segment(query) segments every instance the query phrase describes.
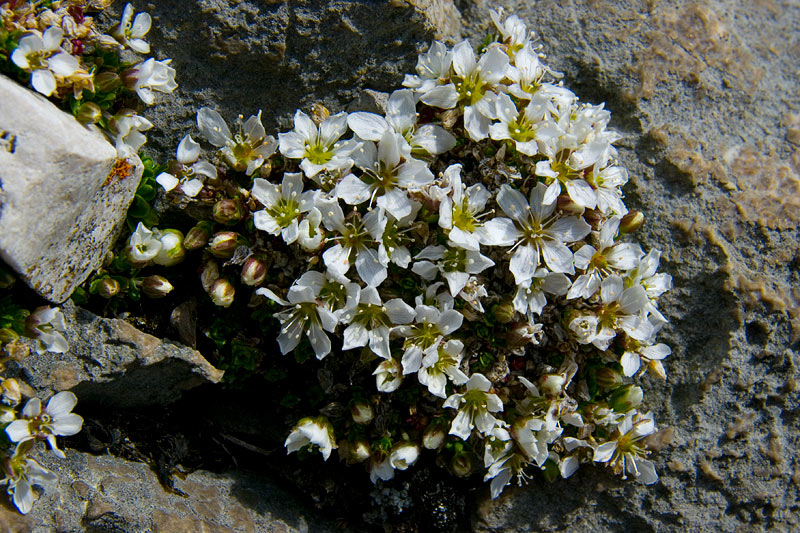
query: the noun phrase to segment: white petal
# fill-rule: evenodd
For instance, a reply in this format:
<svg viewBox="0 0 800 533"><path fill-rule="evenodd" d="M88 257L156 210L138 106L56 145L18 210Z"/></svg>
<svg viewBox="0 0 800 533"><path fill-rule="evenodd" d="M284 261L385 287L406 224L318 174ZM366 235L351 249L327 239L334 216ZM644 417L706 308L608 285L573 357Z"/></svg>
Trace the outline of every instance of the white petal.
<svg viewBox="0 0 800 533"><path fill-rule="evenodd" d="M454 85L452 83L445 85L437 86L426 92L420 99L424 103L432 107L437 107L443 109L452 109L458 102L458 93Z"/></svg>
<svg viewBox="0 0 800 533"><path fill-rule="evenodd" d="M184 164L190 164L196 162L200 154L200 145L187 134L180 142L177 149L177 161Z"/></svg>
<svg viewBox="0 0 800 533"><path fill-rule="evenodd" d="M230 130L224 120L218 112L208 107L202 107L197 114L197 123L203 137L209 142L217 147L223 147L231 138Z"/></svg>
<svg viewBox="0 0 800 533"><path fill-rule="evenodd" d="M426 124L417 129L412 139L412 145L420 147L429 153L435 155L445 153L454 147L457 141L455 137L443 128L436 125Z"/></svg>
<svg viewBox="0 0 800 533"><path fill-rule="evenodd" d="M79 66L78 60L73 56L67 53L63 52L50 57L47 61L49 69L58 76L68 77L75 73Z"/></svg>
<svg viewBox="0 0 800 533"><path fill-rule="evenodd" d="M388 272L386 267L380 263L377 251L373 249L364 249L359 252L356 259L356 268L358 273L361 278L368 286L377 287L387 278Z"/></svg>
<svg viewBox="0 0 800 533"><path fill-rule="evenodd" d="M515 227L513 221L507 218L501 217L497 217L488 221L476 231L480 238L481 244L489 246L510 246L516 242L522 235L520 231Z"/></svg>
<svg viewBox="0 0 800 533"><path fill-rule="evenodd" d="M595 448L593 457L593 461L598 462L606 462L610 460L614 454L617 448L617 444L616 441L609 441Z"/></svg>
<svg viewBox="0 0 800 533"><path fill-rule="evenodd" d="M343 333L343 341L342 350L348 350L366 346L369 339L368 333L365 327L359 324L352 324L346 328Z"/></svg>
<svg viewBox="0 0 800 533"><path fill-rule="evenodd" d="M531 245L520 245L511 257L509 268L514 276L517 285L527 284L532 278L539 263L539 252L537 248Z"/></svg>
<svg viewBox="0 0 800 533"><path fill-rule="evenodd" d="M31 76L31 81L32 85L37 91L46 96L52 95L56 88L56 81L51 71L44 69L40 69L33 72Z"/></svg>
<svg viewBox="0 0 800 533"><path fill-rule="evenodd" d="M389 125L385 119L377 114L365 112L356 112L350 114L347 119L348 126L362 139L373 141L379 141L383 135L383 133L389 129Z"/></svg>
<svg viewBox="0 0 800 533"><path fill-rule="evenodd" d="M573 255L567 246L560 242L544 241L542 248L542 258L550 270L554 272L574 274L573 259Z"/></svg>
<svg viewBox="0 0 800 533"><path fill-rule="evenodd" d="M388 301L384 304L388 316L393 324L406 324L411 322L414 318L416 314L413 308L400 299L396 298Z"/></svg>
<svg viewBox="0 0 800 533"><path fill-rule="evenodd" d="M443 312L437 321L438 328L444 335L448 335L460 328L464 318L462 314L455 310L451 309Z"/></svg>
<svg viewBox="0 0 800 533"><path fill-rule="evenodd" d="M47 412L51 417L56 418L66 415L71 412L77 403L77 398L74 393L68 391L64 391L56 394L49 400L46 409Z"/></svg>
<svg viewBox="0 0 800 533"><path fill-rule="evenodd" d="M474 106L467 106L464 111L464 122L465 128L472 140L479 141L488 137L489 133L490 119L477 111Z"/></svg>
<svg viewBox="0 0 800 533"><path fill-rule="evenodd" d="M512 188L506 184L503 184L496 198L498 204L506 215L518 222L523 224L527 221L529 209L529 205L523 194Z"/></svg>
<svg viewBox="0 0 800 533"><path fill-rule="evenodd" d="M331 347L330 340L321 327L317 324L312 322L308 332L308 337L314 350L316 357L320 360L330 353Z"/></svg>
<svg viewBox="0 0 800 533"><path fill-rule="evenodd" d="M181 184L181 189L186 196L192 197L196 197L203 188L203 181L199 179L193 179Z"/></svg>
<svg viewBox="0 0 800 533"><path fill-rule="evenodd" d="M575 180L571 180L566 182L567 191L571 199L578 205L591 209L595 208L597 201L597 197L593 188L584 180L577 179Z"/></svg>
<svg viewBox="0 0 800 533"><path fill-rule="evenodd" d="M162 186L166 191L170 191L174 189L178 184L179 180L172 175L165 172L161 172L156 178L156 182Z"/></svg>

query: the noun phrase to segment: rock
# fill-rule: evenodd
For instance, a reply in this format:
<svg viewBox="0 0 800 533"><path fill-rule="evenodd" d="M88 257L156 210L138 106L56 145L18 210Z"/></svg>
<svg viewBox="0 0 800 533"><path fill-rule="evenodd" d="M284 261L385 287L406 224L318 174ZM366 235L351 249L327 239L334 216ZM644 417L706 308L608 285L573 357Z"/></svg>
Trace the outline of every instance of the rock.
<svg viewBox="0 0 800 533"><path fill-rule="evenodd" d="M62 307L67 324L67 338L71 348L64 354L45 353L40 355L33 353L22 361L16 370L41 398L57 391L72 390L78 397L80 402L91 402L118 408L127 408L167 404L177 399L183 391L204 383L218 383L224 373L213 367L198 351L168 340L162 340L142 332L123 320L101 318L68 302Z"/></svg>
<svg viewBox="0 0 800 533"><path fill-rule="evenodd" d="M140 161L131 161L125 170L112 175L111 171L116 159L116 151L96 129L88 129L45 99L5 77L0 76L0 94L4 95L0 113L0 241L0 257L17 272L28 285L51 302L61 302L100 265L113 243L137 188L143 169Z"/></svg>
<svg viewBox="0 0 800 533"><path fill-rule="evenodd" d="M605 470L584 466L573 478L549 484L532 481L526 488L509 490L495 502L485 493L477 504L472 526L476 531L627 530L647 531L792 530L798 529L796 467L785 450L800 438L796 415L800 406L795 390L800 314L797 271L800 231L800 152L795 141L800 105L797 63L785 59L800 54L796 29L800 21L800 7L789 0L747 3L731 1L653 3L644 0L560 2L507 0L500 2L459 2L467 34L477 44L489 30L488 8L504 6L507 13L519 15L538 34L550 67L565 72L565 84L585 101L605 104L612 114L612 125L625 136L618 144L621 161L631 172L625 203L644 212L648 223L636 234L645 249L662 249L661 269L673 275L675 288L658 301L671 323L658 337L673 348L666 362L667 382L644 377L645 405L653 411L659 428L673 427L673 442L653 456L661 479L653 487L618 479Z"/></svg>
<svg viewBox="0 0 800 533"><path fill-rule="evenodd" d="M175 533L204 531L227 532L337 532L334 524L306 509L293 496L263 477L237 471L218 474L202 471L195 471L175 481L175 485L185 496L166 492L149 466L110 456L99 456L68 450L66 460L60 460L48 453L39 456L41 464L58 475L57 483L43 493L28 515L23 516L7 506L0 506L0 527L4 531L24 531L32 533L59 531L146 531Z"/></svg>
<svg viewBox="0 0 800 533"><path fill-rule="evenodd" d="M163 97L144 113L156 126L148 133L146 149L157 152L160 157L174 157L177 144L184 135L193 131L197 110L205 105L217 109L231 126L239 113L246 117L263 109L262 118L268 133L275 134L277 128L290 129L293 113L300 108L309 111L313 103L321 103L334 112L342 110L366 88L382 91L396 90L405 72L413 72L417 52L436 38L460 38L460 20L452 0L374 1L358 0L274 2L219 0L192 0L180 3L154 2L146 7L153 17L153 27L147 37L157 58L171 58L179 87L173 94ZM118 4L108 11L116 17L123 4ZM142 11L145 7L141 2L136 8Z"/></svg>

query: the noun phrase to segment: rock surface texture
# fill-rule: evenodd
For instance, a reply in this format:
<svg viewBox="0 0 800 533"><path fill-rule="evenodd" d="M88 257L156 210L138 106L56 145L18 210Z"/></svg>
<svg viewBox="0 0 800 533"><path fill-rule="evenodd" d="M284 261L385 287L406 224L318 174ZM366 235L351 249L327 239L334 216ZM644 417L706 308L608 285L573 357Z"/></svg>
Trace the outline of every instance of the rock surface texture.
<svg viewBox="0 0 800 533"><path fill-rule="evenodd" d="M114 408L136 408L155 405L165 405L177 399L183 391L202 384L220 382L223 372L215 368L197 351L182 345L154 337L140 331L124 320L101 318L85 310L76 307L69 301L62 308L67 326L66 336L70 343L70 349L64 354L49 353L39 354L33 353L21 361L19 369L23 381L31 385L38 396L43 397L57 391L72 390L78 397L80 402L90 402Z"/></svg>
<svg viewBox="0 0 800 533"><path fill-rule="evenodd" d="M286 491L250 475L235 472L219 475L206 472L194 472L175 482L175 488L188 496L166 493L154 473L144 463L136 463L109 456L100 456L68 451L66 460L55 460L48 454L41 457L42 465L58 474L58 482L41 497L30 514L23 516L5 506L0 507L0 530L9 532L48 533L63 531L182 533L210 532L229 533L254 533L335 532L336 527L308 510Z"/></svg>
<svg viewBox="0 0 800 533"><path fill-rule="evenodd" d="M173 156L179 140L190 131L199 108L209 106L217 110L231 125L239 114L246 116L263 111L262 119L267 130L289 126L295 109L309 109L313 103L321 103L335 112L343 109L365 88L388 91L397 87L404 73L413 71L418 51L434 38L459 37L461 23L452 0L426 0L377 2L364 0L296 0L285 2L191 0L186 2L132 2L138 11L146 9L153 17L153 28L147 37L159 59L172 57L180 87L168 98L163 98L147 114L156 126L148 134L148 147L165 151Z"/></svg>
<svg viewBox="0 0 800 533"><path fill-rule="evenodd" d="M99 266L113 243L139 182L143 168L138 158L116 174L112 173L116 159L116 151L100 133L86 128L42 97L0 75L0 246L0 258L14 268L31 288L52 302L62 302Z"/></svg>
<svg viewBox="0 0 800 533"><path fill-rule="evenodd" d="M488 8L502 6L528 23L539 35L550 66L565 73L565 83L585 101L605 104L612 114L612 125L626 137L618 143L621 159L632 175L625 204L643 211L649 220L637 236L645 247L663 250L661 269L672 274L676 288L663 297L663 312L672 322L658 337L674 349L666 361L667 382L645 379L645 397L662 432L664 450L654 456L661 479L653 487L617 479L609 472L585 467L569 480L546 484L537 479L522 490L508 490L496 502L487 498L478 505L472 523L475 531L722 531L797 530L800 519L800 465L794 452L800 440L799 404L796 390L800 313L799 238L800 208L800 33L800 10L796 2L767 0L758 2L549 1L527 2L508 0L500 2L458 2L468 35L477 43L489 30Z"/></svg>

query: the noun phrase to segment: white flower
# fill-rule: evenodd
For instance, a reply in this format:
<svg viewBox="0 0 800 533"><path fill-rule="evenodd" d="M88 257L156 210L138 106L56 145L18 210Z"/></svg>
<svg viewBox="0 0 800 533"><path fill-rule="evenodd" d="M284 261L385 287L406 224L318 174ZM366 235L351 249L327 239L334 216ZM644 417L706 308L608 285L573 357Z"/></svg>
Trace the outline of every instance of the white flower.
<svg viewBox="0 0 800 533"><path fill-rule="evenodd" d="M204 186L204 178L217 179L217 168L207 161L198 161L200 153L200 145L187 134L178 145L176 161L181 165L177 177L171 173L162 172L156 177L156 181L168 192L179 186L182 193L189 197L196 197Z"/></svg>
<svg viewBox="0 0 800 533"><path fill-rule="evenodd" d="M141 54L146 54L150 52L150 47L148 43L142 39L148 32L151 26L151 16L147 13L140 13L133 19L134 10L132 4L126 4L123 10L120 23L112 29L111 34L114 37L123 45Z"/></svg>
<svg viewBox="0 0 800 533"><path fill-rule="evenodd" d="M131 235L129 239L129 245L127 249L128 256L131 261L135 263L146 263L152 261L158 254L162 247L162 243L154 232L139 222L135 230Z"/></svg>
<svg viewBox="0 0 800 533"><path fill-rule="evenodd" d="M489 435L495 427L502 426L503 422L494 417L491 413L503 412L503 403L497 395L489 392L492 383L482 374L477 373L472 375L467 383L465 392L460 394L454 394L447 398L442 406L459 410L451 425L449 433L457 436L464 440L468 439L474 427L485 435Z"/></svg>
<svg viewBox="0 0 800 533"><path fill-rule="evenodd" d="M553 216L556 207L555 200L551 203L544 203L544 197L548 187L539 182L530 192L530 204L520 192L504 184L497 196L497 201L503 212L515 222L516 228L506 237L516 242L514 252L510 262L510 270L515 278L517 285L525 285L533 276L540 263L540 256L551 272L574 273L573 254L565 244L582 239L592 230L583 219L576 217L563 217Z"/></svg>
<svg viewBox="0 0 800 533"><path fill-rule="evenodd" d="M651 413L642 415L635 411L630 411L619 424L612 439L595 447L593 460L596 462L605 463L625 479L627 473L639 478L644 484L654 484L658 479L653 463L645 458L649 452L640 441L655 431L655 427Z"/></svg>
<svg viewBox="0 0 800 533"><path fill-rule="evenodd" d="M387 267L390 261L405 270L411 261L411 254L406 244L412 241L407 234L409 230L408 226L414 222L421 206L420 202L412 202L412 212L406 217L399 220L387 213L381 208L370 210L364 217L364 224L370 235L378 243L378 254L380 262Z"/></svg>
<svg viewBox="0 0 800 533"><path fill-rule="evenodd" d="M420 448L416 443L410 442L401 442L394 445L389 456L389 462L393 469L400 470L406 470L411 465L415 463L419 456Z"/></svg>
<svg viewBox="0 0 800 533"><path fill-rule="evenodd" d="M558 427L551 429L546 428L544 419L529 416L520 418L513 423L510 430L511 435L526 455L528 459L536 463L541 468L550 456L549 445L555 441L562 433L562 428Z"/></svg>
<svg viewBox="0 0 800 533"><path fill-rule="evenodd" d="M540 152L538 141L546 142L563 134L563 130L554 122L547 120L541 120L535 114L537 107L531 104L519 111L514 103L507 94L501 93L495 100L495 116L499 121L489 126L489 134L493 140L502 140L509 139L514 141L517 150L525 155L534 156Z"/></svg>
<svg viewBox="0 0 800 533"><path fill-rule="evenodd" d="M379 391L387 393L393 392L398 389L402 382L403 378L403 368L397 360L393 359L389 359L381 362L373 373L376 377L376 386Z"/></svg>
<svg viewBox="0 0 800 533"><path fill-rule="evenodd" d="M323 254L323 261L330 272L337 278L344 279L352 264L351 257L355 257L355 265L359 276L369 286L377 287L385 280L388 274L386 266L381 262L377 252L372 246L374 244L362 218L356 213L346 223L343 212L336 198L331 199L320 199L317 204L322 216L323 223L328 230L335 231L339 234L331 238L335 245L325 250Z"/></svg>
<svg viewBox="0 0 800 533"><path fill-rule="evenodd" d="M638 285L644 288L649 300L646 306L646 311L649 315L650 320L657 326L663 325L667 322L666 318L660 313L655 304L655 300L661 295L672 288L672 278L669 274L656 272L659 265L661 252L657 250L651 250L646 256L642 258L638 265L629 272L624 280L625 286L630 287Z"/></svg>
<svg viewBox="0 0 800 533"><path fill-rule="evenodd" d="M489 136L489 126L492 118L495 118L495 94L492 90L493 86L501 81L505 76L509 61L509 57L496 47L490 47L477 62L472 47L468 41L463 41L454 47L453 51L454 89L457 93L461 103L465 105L464 112L464 127L472 139L476 141L484 139Z"/></svg>
<svg viewBox="0 0 800 533"><path fill-rule="evenodd" d="M303 191L302 173L284 173L281 185L276 185L261 178L254 178L251 196L263 205L264 209L254 212L253 219L255 227L272 235L280 235L287 244L295 243L299 236L299 226L304 214L315 210L315 191Z"/></svg>
<svg viewBox="0 0 800 533"><path fill-rule="evenodd" d="M423 357L421 367L418 372L418 381L427 387L429 392L435 396L442 398L447 398L445 390L448 378L456 385L463 385L470 379L459 367L462 359L463 343L458 340L450 340L440 345L436 351L432 351Z"/></svg>
<svg viewBox="0 0 800 533"><path fill-rule="evenodd" d="M458 248L450 248L442 246L428 246L414 257L419 260L412 267L412 271L428 281L433 280L439 271L447 282L450 290L450 294L454 297L466 286L471 274L477 274L496 264L492 260L475 251Z"/></svg>
<svg viewBox="0 0 800 533"><path fill-rule="evenodd" d="M597 200L597 209L605 214L611 214L624 215L629 211L622 200L622 187L628 180L627 172L623 167L615 166L610 166L600 169L598 165L594 165L586 176L587 182L594 187Z"/></svg>
<svg viewBox="0 0 800 533"><path fill-rule="evenodd" d="M376 142L380 141L386 131L394 132L400 135L407 145L403 147L402 152L419 153L425 155L437 155L447 152L455 146L456 138L439 125L425 124L417 127L416 99L413 92L409 90L397 90L390 95L386 107L386 117L366 112L357 112L349 114L347 122L349 126L361 139Z"/></svg>
<svg viewBox="0 0 800 533"><path fill-rule="evenodd" d="M52 95L57 86L55 76L68 77L75 73L79 66L78 61L74 56L60 50L61 43L63 36L63 30L58 27L50 27L41 37L37 34L26 35L19 40L19 45L12 53L11 58L15 65L24 70L31 73L31 82L35 90L46 96Z"/></svg>
<svg viewBox="0 0 800 533"><path fill-rule="evenodd" d="M377 290L373 287L366 287L360 291L359 303L355 308L347 311L342 317L342 322L350 324L343 332L343 342L342 351L365 346L368 344L373 353L387 360L391 358L389 347L389 335L392 325L407 324L414 319L415 313L413 308L398 298L382 302Z"/></svg>
<svg viewBox="0 0 800 533"><path fill-rule="evenodd" d="M130 111L122 111L112 118L109 125L111 131L115 136L115 144L118 154L118 158L125 158L137 154L142 145L146 142L147 138L142 132L150 129L154 126L150 121L143 117L137 115Z"/></svg>
<svg viewBox="0 0 800 533"><path fill-rule="evenodd" d="M565 295L570 288L571 282L564 274L550 272L543 268L538 268L528 282L518 286L513 302L515 310L522 314L527 314L530 320L533 314L540 314L547 303L546 293L558 296Z"/></svg>
<svg viewBox="0 0 800 533"><path fill-rule="evenodd" d="M529 42L533 35L529 34L528 28L517 15L512 15L501 21L500 19L503 14L502 7L498 13L493 9L489 11L490 16L495 26L500 33L502 38L502 42L508 45L509 49L509 55L513 57L516 52Z"/></svg>
<svg viewBox="0 0 800 533"><path fill-rule="evenodd" d="M285 442L285 446L287 450L287 455L300 449L310 444L317 446L325 461L329 458L332 450L337 447L334 438L333 429L326 417L318 417L316 418L307 418L301 419L288 436Z"/></svg>
<svg viewBox="0 0 800 533"><path fill-rule="evenodd" d="M153 91L165 93L172 93L178 86L175 80L176 69L170 67L171 59L157 61L153 57L133 67L130 71L123 73L123 77L130 80L131 87L145 104L150 105L154 102L154 96Z"/></svg>
<svg viewBox="0 0 800 533"><path fill-rule="evenodd" d="M439 227L449 230L448 237L452 245L475 252L480 251L480 244L495 246L512 244L504 237L513 231L513 223L508 218L494 218L486 222L480 220L484 217L481 213L490 197L489 191L481 184L477 184L467 187L463 185L461 177L462 166L458 164L452 164L444 171L443 180L447 181L452 194L444 195L441 199L439 206Z"/></svg>
<svg viewBox="0 0 800 533"><path fill-rule="evenodd" d="M29 315L26 323L30 335L37 340L35 348L37 353L41 354L45 352L60 353L66 352L69 348L68 342L64 336L66 329L65 319L59 308L52 308L45 306L38 308Z"/></svg>
<svg viewBox="0 0 800 533"><path fill-rule="evenodd" d="M458 101L458 95L453 85L448 83L451 74L452 54L442 42L434 41L429 48L428 52L419 56L416 68L417 75L406 75L403 82L404 86L413 89L421 95L421 101L428 105L448 109L454 107Z"/></svg>
<svg viewBox="0 0 800 533"><path fill-rule="evenodd" d="M279 149L282 154L291 159L301 159L300 167L307 177L311 178L323 171L334 172L348 170L352 164L352 160L349 156L358 147L358 143L354 141L338 141L347 132L347 114L342 112L328 117L317 127L309 116L298 109L294 117L295 130L287 133L279 133Z"/></svg>
<svg viewBox="0 0 800 533"><path fill-rule="evenodd" d="M57 479L56 475L43 467L32 458L16 455L9 461L7 477L1 482L7 484L7 492L13 495L13 502L22 515L27 514L31 510L36 498L31 486L48 486L54 483Z"/></svg>
<svg viewBox="0 0 800 533"><path fill-rule="evenodd" d="M276 314L281 325L281 332L277 338L282 354L286 354L294 350L299 343L304 332L308 337L317 358L321 360L331 352L331 343L325 331L333 332L338 322L336 316L324 306L318 303L319 289L317 284L302 278L294 283L287 293L287 300L282 299L266 288L258 288L255 293L264 296L281 305L289 308Z"/></svg>
<svg viewBox="0 0 800 533"><path fill-rule="evenodd" d="M402 360L403 374L410 374L418 371L422 364L423 357L432 354L436 354L440 344L446 335L450 335L461 327L463 320L463 315L452 308L452 302L442 305L441 309L434 306L418 303L415 309L416 316L414 324L394 327L393 332L405 338L404 347L404 354Z"/></svg>
<svg viewBox="0 0 800 533"><path fill-rule="evenodd" d="M50 447L58 457L65 458L64 453L57 447L55 437L76 435L80 430L84 421L82 417L71 412L78 400L72 392L64 391L56 394L49 400L47 406L42 411L41 402L37 397L28 401L22 411L23 418L14 421L6 427L5 431L11 441L19 443L34 439L46 439Z"/></svg>
<svg viewBox="0 0 800 533"><path fill-rule="evenodd" d="M276 151L277 143L273 136L267 136L261 120L261 111L244 121L242 116L237 117L237 131L233 136L221 115L207 106L199 110L197 114L197 123L204 138L219 149L227 163L235 170L244 172L250 177Z"/></svg>
<svg viewBox="0 0 800 533"><path fill-rule="evenodd" d="M627 271L633 269L640 261L644 254L638 244L633 243L615 242L616 237L621 219L619 216L612 216L604 222L600 229L597 248L587 244L580 248L574 255L575 268L585 271L582 275L578 276L567 294L567 299L582 298L589 299L600 287L602 280L617 271Z"/></svg>
<svg viewBox="0 0 800 533"><path fill-rule="evenodd" d="M336 187L336 195L350 205L358 205L362 203L376 201L377 205L385 210L399 220L411 214L414 205L405 191L417 191L433 182L434 176L424 162L402 155L403 138L389 129L385 130L377 147L371 141L365 141L352 154L355 164L364 171L360 179L352 174L347 175Z"/></svg>
<svg viewBox="0 0 800 533"><path fill-rule="evenodd" d="M514 64L510 66L507 72L507 77L513 82L509 87L509 92L513 95L523 100L531 100L541 84L543 78L546 73L555 74L542 64L537 53L534 50L530 43L526 43L516 54L514 58Z"/></svg>
<svg viewBox="0 0 800 533"><path fill-rule="evenodd" d="M645 362L645 366L642 372L643 375L648 369L652 369L656 374L663 379L666 375L661 361L671 354L671 348L663 343L652 345L637 346L632 349L630 348L621 356L620 361L625 376L630 377L634 375L639 370L641 362ZM632 344L640 344L634 341Z"/></svg>

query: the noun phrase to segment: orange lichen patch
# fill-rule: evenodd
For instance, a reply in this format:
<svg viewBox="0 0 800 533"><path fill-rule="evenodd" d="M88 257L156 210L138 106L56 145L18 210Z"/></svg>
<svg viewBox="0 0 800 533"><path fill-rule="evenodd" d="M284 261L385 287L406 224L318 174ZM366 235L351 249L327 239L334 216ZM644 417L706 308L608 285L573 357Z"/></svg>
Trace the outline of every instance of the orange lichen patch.
<svg viewBox="0 0 800 533"><path fill-rule="evenodd" d="M796 145L800 145L800 114L788 113L784 118L783 123L787 129L785 137L787 141Z"/></svg>
<svg viewBox="0 0 800 533"><path fill-rule="evenodd" d="M114 179L123 180L133 174L134 168L127 159L117 159L114 164L109 174L105 180L103 186L109 185Z"/></svg>
<svg viewBox="0 0 800 533"><path fill-rule="evenodd" d="M787 160L783 160L773 153L762 154L751 147L744 147L731 163L731 174L736 177L740 190L731 196L742 218L768 228L783 230L797 228L800 223L800 173L798 169L797 157Z"/></svg>
<svg viewBox="0 0 800 533"><path fill-rule="evenodd" d="M749 94L757 87L763 75L763 71L753 57L730 30L725 15L706 5L692 4L684 7L670 7L656 13L650 30L646 36L650 44L636 55L636 61L632 69L641 82L640 97L651 97L658 83L667 80L671 74L694 85L700 84L703 72L710 68L717 69L732 77L731 81Z"/></svg>
<svg viewBox="0 0 800 533"><path fill-rule="evenodd" d="M777 280L753 273L738 274L732 274L725 284L726 289L737 293L745 298L745 304L751 306L765 304L773 311L789 313L793 334L793 342L800 338L800 287L794 287L788 286Z"/></svg>

